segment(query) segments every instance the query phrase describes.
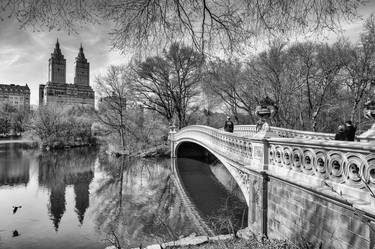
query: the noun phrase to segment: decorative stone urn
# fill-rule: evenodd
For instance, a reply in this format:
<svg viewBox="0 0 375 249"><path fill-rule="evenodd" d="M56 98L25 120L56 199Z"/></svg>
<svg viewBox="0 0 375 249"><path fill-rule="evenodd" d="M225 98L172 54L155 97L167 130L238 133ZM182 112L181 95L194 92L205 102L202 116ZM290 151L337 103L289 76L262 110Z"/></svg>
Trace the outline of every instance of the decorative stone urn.
<svg viewBox="0 0 375 249"><path fill-rule="evenodd" d="M375 100L370 100L365 103L365 107L363 112L365 117L368 119L370 119L375 120ZM361 142L375 142L375 124L373 124L371 128L367 131L363 133L359 136L359 138Z"/></svg>
<svg viewBox="0 0 375 249"><path fill-rule="evenodd" d="M259 121L257 123L257 132L256 136L259 137L263 137L278 136L271 132L270 126L269 124L269 120L274 117L277 112L278 109L273 100L271 99L268 96L266 97L260 101L259 105L256 107L255 114L259 117Z"/></svg>

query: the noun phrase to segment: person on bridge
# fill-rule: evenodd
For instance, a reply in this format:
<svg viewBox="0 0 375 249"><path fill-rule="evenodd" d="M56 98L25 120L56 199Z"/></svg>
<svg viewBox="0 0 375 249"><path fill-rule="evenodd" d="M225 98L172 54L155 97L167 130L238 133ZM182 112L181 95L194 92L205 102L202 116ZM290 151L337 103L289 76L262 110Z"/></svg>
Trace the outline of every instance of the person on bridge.
<svg viewBox="0 0 375 249"><path fill-rule="evenodd" d="M353 141L355 140L355 136L356 128L352 123L353 122L349 120L345 122L345 126L344 130L345 136L347 141Z"/></svg>
<svg viewBox="0 0 375 249"><path fill-rule="evenodd" d="M263 119L259 119L256 123L256 132L258 132L262 129L263 125L265 122Z"/></svg>
<svg viewBox="0 0 375 249"><path fill-rule="evenodd" d="M346 136L344 132L344 127L343 125L339 125L338 130L335 136L335 140L345 141L346 140Z"/></svg>
<svg viewBox="0 0 375 249"><path fill-rule="evenodd" d="M226 121L225 122L224 126L224 130L228 132L233 132L234 128L234 125L229 116L228 116Z"/></svg>

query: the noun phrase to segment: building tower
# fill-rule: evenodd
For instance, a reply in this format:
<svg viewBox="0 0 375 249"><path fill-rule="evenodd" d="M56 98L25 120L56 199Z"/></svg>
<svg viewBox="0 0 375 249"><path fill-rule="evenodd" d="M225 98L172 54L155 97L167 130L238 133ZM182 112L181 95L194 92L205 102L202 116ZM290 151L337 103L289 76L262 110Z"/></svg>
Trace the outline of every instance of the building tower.
<svg viewBox="0 0 375 249"><path fill-rule="evenodd" d="M66 60L61 52L59 43L57 38L57 40L54 51L51 55L51 57L49 60L49 79L48 77L49 82L66 84Z"/></svg>
<svg viewBox="0 0 375 249"><path fill-rule="evenodd" d="M82 44L81 44L78 55L76 58L75 65L76 63L75 70L74 84L89 86L89 64L87 61L83 52L83 49Z"/></svg>

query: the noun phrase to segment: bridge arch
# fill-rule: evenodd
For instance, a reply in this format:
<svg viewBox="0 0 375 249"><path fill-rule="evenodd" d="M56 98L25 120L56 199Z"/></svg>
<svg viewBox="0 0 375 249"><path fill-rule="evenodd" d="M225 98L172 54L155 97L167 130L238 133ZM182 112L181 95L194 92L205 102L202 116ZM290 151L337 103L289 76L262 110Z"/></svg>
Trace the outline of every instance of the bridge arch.
<svg viewBox="0 0 375 249"><path fill-rule="evenodd" d="M210 158L214 157L216 159L224 166L231 176L235 181L239 187L248 207L250 204L250 200L247 185L242 179L235 167L224 157L211 147L207 145L204 141L200 140L190 137L186 137L182 139L179 139L174 148L174 154L177 158L188 157L199 157Z"/></svg>

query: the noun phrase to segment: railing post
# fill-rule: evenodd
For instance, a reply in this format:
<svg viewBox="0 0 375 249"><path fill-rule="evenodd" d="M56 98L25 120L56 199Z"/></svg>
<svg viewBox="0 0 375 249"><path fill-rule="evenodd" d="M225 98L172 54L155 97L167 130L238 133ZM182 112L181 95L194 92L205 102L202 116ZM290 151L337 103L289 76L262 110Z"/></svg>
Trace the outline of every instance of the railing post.
<svg viewBox="0 0 375 249"><path fill-rule="evenodd" d="M261 176L261 211L260 209L262 219L261 222L261 232L262 236L267 237L268 235L268 184L269 178L267 172L263 171L260 172Z"/></svg>
<svg viewBox="0 0 375 249"><path fill-rule="evenodd" d="M175 134L177 133L176 131L176 127L173 123L170 127L169 135L170 145L171 154L171 158L176 158L175 151Z"/></svg>
<svg viewBox="0 0 375 249"><path fill-rule="evenodd" d="M262 139L252 142L253 148L253 156L251 168L252 168L258 171L260 175L260 186L259 184L260 203L259 218L260 216L259 229L261 231L258 231L262 237L268 237L268 186L269 178L267 172L269 165L269 143L267 138L263 137Z"/></svg>
<svg viewBox="0 0 375 249"><path fill-rule="evenodd" d="M252 156L252 160L251 167L256 169L260 171L263 171L268 170L269 158L269 144L268 139L264 138L261 140L252 142Z"/></svg>

